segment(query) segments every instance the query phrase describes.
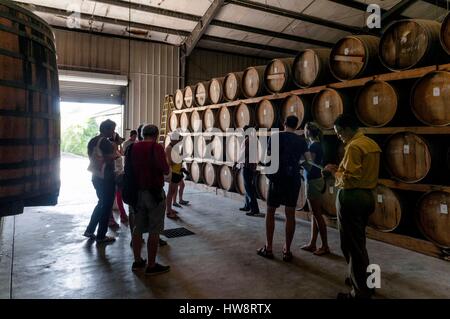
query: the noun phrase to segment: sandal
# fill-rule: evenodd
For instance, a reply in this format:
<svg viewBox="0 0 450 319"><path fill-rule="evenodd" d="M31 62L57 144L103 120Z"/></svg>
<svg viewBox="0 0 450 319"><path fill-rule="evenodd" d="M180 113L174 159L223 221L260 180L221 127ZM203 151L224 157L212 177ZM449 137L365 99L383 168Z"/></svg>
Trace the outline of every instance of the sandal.
<svg viewBox="0 0 450 319"><path fill-rule="evenodd" d="M283 261L288 262L292 261L293 257L292 252L288 251L290 252L287 252L283 251Z"/></svg>
<svg viewBox="0 0 450 319"><path fill-rule="evenodd" d="M263 247L258 250L257 249L257 253L260 257L261 256L265 258L272 259L274 258L273 252L272 254L272 251L267 250L267 247L265 246Z"/></svg>
<svg viewBox="0 0 450 319"><path fill-rule="evenodd" d="M309 245L305 245L301 247L301 249L306 251L314 253L316 250L316 246Z"/></svg>
<svg viewBox="0 0 450 319"><path fill-rule="evenodd" d="M330 253L330 249L328 248L321 248L317 250L312 253L317 256L322 256L326 255Z"/></svg>

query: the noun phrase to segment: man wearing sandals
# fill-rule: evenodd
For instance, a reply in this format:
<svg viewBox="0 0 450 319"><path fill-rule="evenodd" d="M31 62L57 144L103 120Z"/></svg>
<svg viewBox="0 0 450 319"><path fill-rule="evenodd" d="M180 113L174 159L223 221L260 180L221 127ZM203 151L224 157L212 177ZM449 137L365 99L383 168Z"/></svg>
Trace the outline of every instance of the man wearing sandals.
<svg viewBox="0 0 450 319"><path fill-rule="evenodd" d="M365 230L368 223L369 215L375 210L375 204L372 192L378 182L379 166L381 150L377 143L360 132L355 118L345 115L341 115L335 121L334 128L338 137L345 145L345 154L339 166L333 165L328 165L324 168L335 177L338 190L336 206L338 213L338 221L342 251L349 266L349 276L346 280L346 284L352 287L351 293L338 293L338 299L361 299L370 298L374 292L367 285L369 259L366 247L366 235Z"/></svg>
<svg viewBox="0 0 450 319"><path fill-rule="evenodd" d="M295 133L299 121L296 116L288 116L285 122L285 131L280 133L278 137L279 143L279 165L277 173L268 176L270 181L269 185L267 203L266 226L266 245L257 251L258 255L271 259L274 258L272 250L272 246L275 223L275 211L281 205L285 206L286 223L285 234L285 244L283 250L283 260L288 262L292 260L292 254L290 248L295 231L295 210L301 186L300 160L303 156L306 160L311 160L307 144L304 138ZM268 155L276 151L269 140L268 151Z"/></svg>
<svg viewBox="0 0 450 319"><path fill-rule="evenodd" d="M135 261L132 266L132 270L137 270L145 268L145 275L153 275L168 272L170 268L169 266L164 266L156 262L156 257L158 248L159 236L164 229L165 208L164 175L169 174L169 167L165 155L164 149L157 141L159 134L158 128L154 125L147 125L141 130L144 140L134 145L131 151L130 158L133 175L138 187L138 200L135 209L135 226L133 230L133 240L132 244ZM149 233L147 244L148 262L141 257L142 233Z"/></svg>

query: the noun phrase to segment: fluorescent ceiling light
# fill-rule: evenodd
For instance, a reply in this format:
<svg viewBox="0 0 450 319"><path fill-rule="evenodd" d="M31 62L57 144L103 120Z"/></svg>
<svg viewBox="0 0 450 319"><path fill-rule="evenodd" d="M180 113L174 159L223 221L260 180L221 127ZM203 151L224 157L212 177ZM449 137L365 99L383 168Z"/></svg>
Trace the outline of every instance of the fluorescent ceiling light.
<svg viewBox="0 0 450 319"><path fill-rule="evenodd" d="M128 80L127 76L101 73L83 72L79 71L63 70L59 70L59 80L69 82L88 83L108 85L123 86L128 86Z"/></svg>

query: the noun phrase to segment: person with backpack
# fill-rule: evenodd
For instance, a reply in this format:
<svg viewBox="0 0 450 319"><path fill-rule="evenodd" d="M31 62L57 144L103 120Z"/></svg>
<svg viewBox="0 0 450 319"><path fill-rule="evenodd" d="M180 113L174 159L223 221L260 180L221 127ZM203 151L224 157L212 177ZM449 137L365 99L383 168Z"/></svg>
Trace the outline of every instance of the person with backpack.
<svg viewBox="0 0 450 319"><path fill-rule="evenodd" d="M92 172L92 181L98 197L98 202L93 212L88 226L83 236L96 240L99 243L110 243L115 241L114 237L106 236L108 228L108 221L113 206L115 195L115 183L114 162L117 158L117 154L114 152L114 148L112 144L108 139L113 137L116 126L116 123L108 119L100 124L100 134L90 140L87 147L90 164L88 170ZM94 234L98 225L97 235Z"/></svg>
<svg viewBox="0 0 450 319"><path fill-rule="evenodd" d="M284 261L288 262L292 260L293 256L290 249L295 231L295 211L301 186L300 160L304 157L308 162L311 158L307 144L304 138L295 133L299 119L295 116L288 116L284 122L285 131L278 133L277 137L272 136L269 141L267 154L272 157L277 152L279 163L276 173L268 175L269 183L267 202L266 227L266 242L265 246L257 250L257 254L265 258L274 259L272 247L275 224L275 211L281 205L285 206L286 223L285 232L285 244L282 252ZM272 145L272 140L278 141L278 145ZM272 161L272 165L277 164Z"/></svg>

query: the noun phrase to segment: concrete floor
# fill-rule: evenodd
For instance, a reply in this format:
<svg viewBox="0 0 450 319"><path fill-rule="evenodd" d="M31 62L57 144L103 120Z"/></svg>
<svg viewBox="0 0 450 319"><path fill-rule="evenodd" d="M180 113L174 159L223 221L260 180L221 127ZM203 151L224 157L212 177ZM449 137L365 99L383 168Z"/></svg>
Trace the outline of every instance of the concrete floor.
<svg viewBox="0 0 450 319"><path fill-rule="evenodd" d="M329 229L330 244L333 254L323 257L318 257L300 250L299 246L307 241L309 234L309 224L299 219L293 247L294 260L291 264L281 261L281 252L283 241L283 221L281 217L277 220L274 248L276 260L266 260L256 255L256 251L264 242L264 218L248 217L237 210L242 203L193 188L187 188L185 197L193 203L191 207L180 210L181 221L166 221L166 228L185 227L194 232L192 236L168 239L169 245L160 249L159 261L172 267L169 273L150 278L131 272L132 254L129 244L130 238L129 229L124 225L114 234L118 239L113 245L98 246L81 236L88 222L95 200L95 195L86 170L86 161L75 157L64 156L62 167L62 186L59 205L55 207L35 208L27 209L23 215L4 218L0 246L0 298L275 298L335 298L337 292L346 290L343 281L346 270L345 262L339 249L339 238L336 230ZM377 292L377 298L450 298L450 263L369 239L368 246L371 262L381 265L382 287Z"/></svg>

